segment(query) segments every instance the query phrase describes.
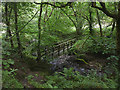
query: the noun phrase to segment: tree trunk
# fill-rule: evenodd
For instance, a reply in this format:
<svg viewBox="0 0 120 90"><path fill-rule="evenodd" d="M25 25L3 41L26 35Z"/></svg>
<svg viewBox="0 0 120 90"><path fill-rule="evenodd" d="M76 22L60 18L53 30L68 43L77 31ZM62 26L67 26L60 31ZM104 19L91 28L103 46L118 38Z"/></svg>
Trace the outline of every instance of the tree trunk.
<svg viewBox="0 0 120 90"><path fill-rule="evenodd" d="M98 9L97 11L96 9L98 21L100 29L100 36L102 37L103 36L101 23L100 20Z"/></svg>
<svg viewBox="0 0 120 90"><path fill-rule="evenodd" d="M22 53L21 48L22 50L21 46L22 48L21 43L18 30L18 19L17 15L18 17L17 12L17 3L15 1L14 5L14 9L15 17L15 23L16 35L18 47L19 53L22 59Z"/></svg>
<svg viewBox="0 0 120 90"><path fill-rule="evenodd" d="M117 55L120 55L120 3L119 1L118 8L118 15L116 25L116 31L118 32L116 32L117 44L116 42L117 48Z"/></svg>
<svg viewBox="0 0 120 90"><path fill-rule="evenodd" d="M111 37L113 33L115 27L116 21L117 20L113 19L113 22L111 31L109 36ZM114 2L115 13L117 13L117 2Z"/></svg>
<svg viewBox="0 0 120 90"><path fill-rule="evenodd" d="M41 60L41 22L42 10L42 3L40 6L40 12L38 20L38 31L39 29L38 38L38 48L37 53L38 55L36 60L37 62Z"/></svg>
<svg viewBox="0 0 120 90"><path fill-rule="evenodd" d="M77 40L79 36L82 35L82 31L81 31L81 24L79 20L80 18L79 15L77 14L77 11L74 10L73 6L72 9L74 13L75 19L77 20L74 22L75 28L76 28ZM73 21L74 21L74 20ZM76 23L75 23L76 22Z"/></svg>
<svg viewBox="0 0 120 90"><path fill-rule="evenodd" d="M116 32L117 30L116 34L117 40L116 44L117 46L117 50L116 50L118 57L119 55L118 66L118 70L120 70L120 64L119 66L120 62L120 2L119 0L118 7L118 15L116 25ZM118 82L119 84L120 77L118 78ZM120 88L120 85L117 87ZM120 74L120 71L119 72Z"/></svg>
<svg viewBox="0 0 120 90"><path fill-rule="evenodd" d="M82 34L82 33L80 29L80 26L77 26L76 28L76 32L77 36L83 35Z"/></svg>
<svg viewBox="0 0 120 90"><path fill-rule="evenodd" d="M117 21L116 29L117 33L116 31L117 44L116 43L117 47L117 55L120 55L120 19L118 20Z"/></svg>
<svg viewBox="0 0 120 90"><path fill-rule="evenodd" d="M7 32L6 38L7 37L8 37L9 34L9 37L13 36L11 35L10 26L10 19L7 18L9 17L10 18L9 16L11 15L8 16L8 7L7 9L8 5L6 1L5 7L6 17ZM13 48L14 47L12 37L11 39L10 37L11 48ZM10 14L11 14L11 13L10 12Z"/></svg>
<svg viewBox="0 0 120 90"><path fill-rule="evenodd" d="M93 37L93 33L92 24L93 20L92 19L92 12L89 7L89 19L90 17L89 26L90 33Z"/></svg>
<svg viewBox="0 0 120 90"><path fill-rule="evenodd" d="M78 37L81 35L82 35L81 27L80 23L77 18L77 15L76 17L76 23L77 21L76 28L76 33Z"/></svg>
<svg viewBox="0 0 120 90"><path fill-rule="evenodd" d="M112 28L110 34L110 38L112 35L115 27L115 23L116 23L114 19L112 26Z"/></svg>

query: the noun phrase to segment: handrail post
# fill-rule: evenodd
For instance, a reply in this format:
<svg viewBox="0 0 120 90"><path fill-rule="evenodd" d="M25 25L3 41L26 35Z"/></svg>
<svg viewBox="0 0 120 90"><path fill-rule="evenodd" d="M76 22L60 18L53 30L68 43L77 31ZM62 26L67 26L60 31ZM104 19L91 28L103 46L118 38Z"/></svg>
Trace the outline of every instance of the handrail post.
<svg viewBox="0 0 120 90"><path fill-rule="evenodd" d="M70 42L71 44L71 48L73 44L72 41L72 40Z"/></svg>
<svg viewBox="0 0 120 90"><path fill-rule="evenodd" d="M65 51L65 44L63 44L63 55Z"/></svg>
<svg viewBox="0 0 120 90"><path fill-rule="evenodd" d="M69 48L69 42L67 42L67 52Z"/></svg>
<svg viewBox="0 0 120 90"><path fill-rule="evenodd" d="M58 45L58 56L60 56L60 45Z"/></svg>
<svg viewBox="0 0 120 90"><path fill-rule="evenodd" d="M54 47L52 45L52 59L54 59Z"/></svg>

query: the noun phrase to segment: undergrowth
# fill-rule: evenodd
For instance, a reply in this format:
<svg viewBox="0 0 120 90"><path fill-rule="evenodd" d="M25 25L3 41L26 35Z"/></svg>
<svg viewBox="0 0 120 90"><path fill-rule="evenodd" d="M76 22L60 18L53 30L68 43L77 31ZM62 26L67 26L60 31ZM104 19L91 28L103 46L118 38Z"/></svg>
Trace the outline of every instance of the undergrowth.
<svg viewBox="0 0 120 90"><path fill-rule="evenodd" d="M96 76L95 70L94 73L92 72L87 76L80 75L80 73L76 71L74 73L73 68L68 69L66 68L65 67L63 72L56 72L54 75L50 76L46 76L46 82L44 84L40 84L40 83L32 79L34 77L29 78L29 77L27 78L30 84L37 88L115 88L117 87L117 83L114 80L110 79L108 79L105 73L103 77L100 77Z"/></svg>
<svg viewBox="0 0 120 90"><path fill-rule="evenodd" d="M11 68L10 66L14 64L14 61L10 59L6 60L3 60L3 65L2 78L2 84L3 88L23 88L23 85L15 78L16 74L16 72L18 69Z"/></svg>
<svg viewBox="0 0 120 90"><path fill-rule="evenodd" d="M89 52L94 53L109 54L115 54L115 48L116 48L115 44L115 40L113 38L101 37L91 36L89 36L85 38L77 41L73 46L74 47L70 50L73 51L74 50L75 51L83 53Z"/></svg>

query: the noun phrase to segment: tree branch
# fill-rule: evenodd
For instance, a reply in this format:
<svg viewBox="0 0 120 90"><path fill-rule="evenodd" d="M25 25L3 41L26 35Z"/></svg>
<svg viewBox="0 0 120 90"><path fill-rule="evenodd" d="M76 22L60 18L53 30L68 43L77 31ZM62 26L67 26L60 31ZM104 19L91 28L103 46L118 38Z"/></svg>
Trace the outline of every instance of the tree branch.
<svg viewBox="0 0 120 90"><path fill-rule="evenodd" d="M82 14L82 17L88 21L89 22L90 22L89 18L85 15L83 16Z"/></svg>
<svg viewBox="0 0 120 90"><path fill-rule="evenodd" d="M47 14L48 12L47 11L48 5L47 5L44 17L44 23L47 16L48 18Z"/></svg>
<svg viewBox="0 0 120 90"><path fill-rule="evenodd" d="M105 3L101 2L100 1L100 5L104 8L106 8L105 5Z"/></svg>
<svg viewBox="0 0 120 90"><path fill-rule="evenodd" d="M102 7L100 7L96 6L95 2L92 2L92 6L90 7L96 8L100 10L106 14L108 16L112 18L117 19L117 15L115 14L110 13L106 8L105 5L105 3L101 2L99 2Z"/></svg>
<svg viewBox="0 0 120 90"><path fill-rule="evenodd" d="M42 3L42 4L46 4L53 6L56 8L63 8L67 6L71 6L71 3L73 2L67 2L67 4L63 4L59 6L57 6L53 4L46 2ZM36 2L33 3L37 4L41 4Z"/></svg>
<svg viewBox="0 0 120 90"><path fill-rule="evenodd" d="M76 24L70 16L62 9L61 9L68 17L73 23L75 26L76 28Z"/></svg>
<svg viewBox="0 0 120 90"><path fill-rule="evenodd" d="M53 7L52 10L50 14L45 22L47 22L51 16L54 9Z"/></svg>

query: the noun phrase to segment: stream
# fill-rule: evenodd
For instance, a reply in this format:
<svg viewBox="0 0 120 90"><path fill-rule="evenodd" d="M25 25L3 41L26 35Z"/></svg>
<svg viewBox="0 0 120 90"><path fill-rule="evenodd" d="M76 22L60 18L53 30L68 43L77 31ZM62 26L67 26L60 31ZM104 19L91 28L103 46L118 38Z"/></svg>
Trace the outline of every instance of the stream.
<svg viewBox="0 0 120 90"><path fill-rule="evenodd" d="M70 69L68 68L73 68L73 71L77 71L82 75L86 76L91 73L92 70L95 70L96 71L96 75L102 77L104 73L104 70L102 70L102 65L100 63L96 62L94 61L96 60L92 61L88 61L87 60L88 64L86 64L82 61L76 60L76 56L74 55L64 55L60 56L56 59L55 59L49 63L53 66L51 66L51 70L53 73L56 72L62 72L64 68Z"/></svg>

